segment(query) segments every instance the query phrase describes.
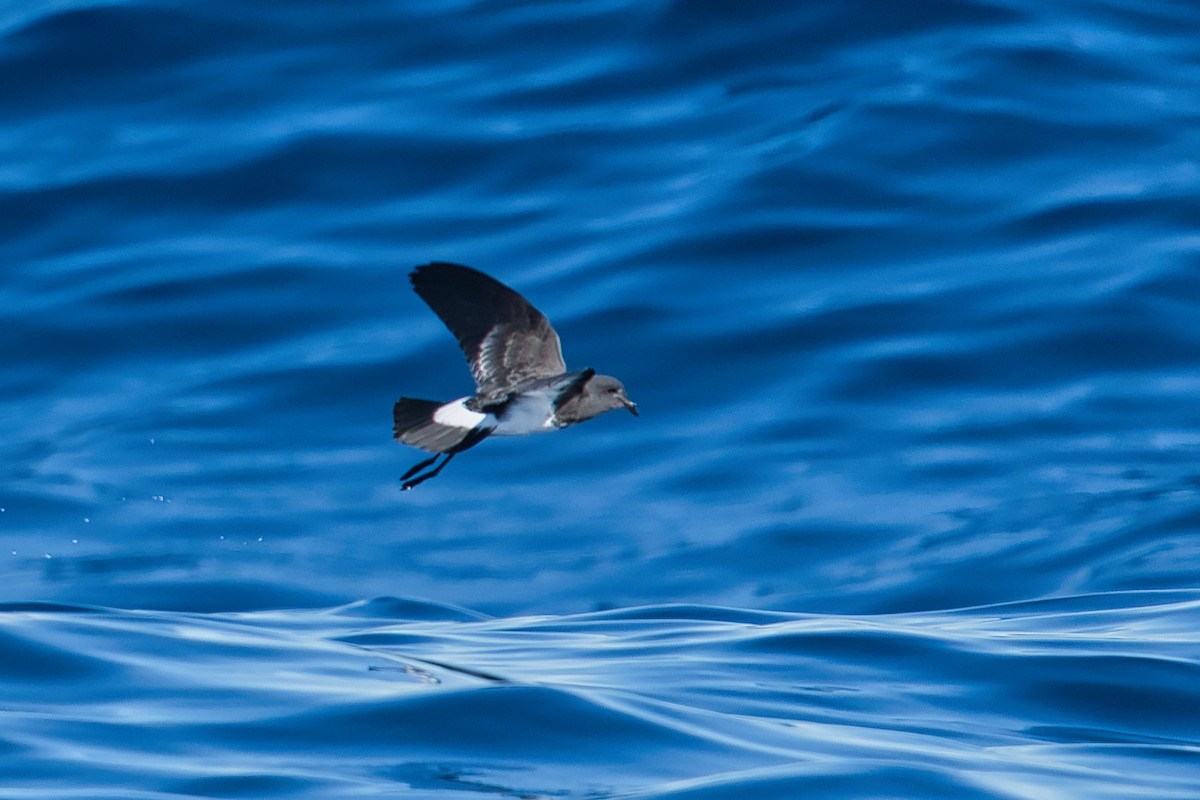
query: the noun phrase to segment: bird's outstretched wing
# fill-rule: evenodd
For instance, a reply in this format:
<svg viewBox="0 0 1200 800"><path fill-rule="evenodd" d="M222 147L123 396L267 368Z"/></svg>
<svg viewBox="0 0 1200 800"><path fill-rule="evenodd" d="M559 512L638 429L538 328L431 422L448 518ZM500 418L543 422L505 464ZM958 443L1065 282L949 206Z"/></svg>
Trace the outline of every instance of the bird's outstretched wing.
<svg viewBox="0 0 1200 800"><path fill-rule="evenodd" d="M457 338L470 366L480 395L497 395L530 379L560 375L566 371L559 338L546 317L517 292L479 271L457 264L436 262L417 267L409 276L415 291L430 307Z"/></svg>

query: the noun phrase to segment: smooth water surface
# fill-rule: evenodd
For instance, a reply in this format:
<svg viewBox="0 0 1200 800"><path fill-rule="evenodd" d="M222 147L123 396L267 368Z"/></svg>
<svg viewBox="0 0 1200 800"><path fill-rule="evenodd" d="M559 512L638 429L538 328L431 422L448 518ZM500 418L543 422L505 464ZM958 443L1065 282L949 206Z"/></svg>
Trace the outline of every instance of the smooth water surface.
<svg viewBox="0 0 1200 800"><path fill-rule="evenodd" d="M0 796L7 798L374 797L813 797L1192 798L1200 785L1200 605L1200 91L1200 8L1183 1L828 3L230 2L38 0L0 5L0 412ZM397 479L421 454L390 441L390 405L401 394L447 400L470 392L470 375L452 338L408 287L407 271L432 259L469 263L518 288L555 322L569 364L620 376L643 415L612 414L553 436L487 441L411 493Z"/></svg>

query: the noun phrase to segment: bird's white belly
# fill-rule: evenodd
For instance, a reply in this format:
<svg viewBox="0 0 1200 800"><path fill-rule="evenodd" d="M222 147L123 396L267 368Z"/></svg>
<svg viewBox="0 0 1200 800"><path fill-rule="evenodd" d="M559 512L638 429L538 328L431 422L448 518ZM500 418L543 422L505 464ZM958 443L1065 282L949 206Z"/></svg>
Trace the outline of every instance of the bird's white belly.
<svg viewBox="0 0 1200 800"><path fill-rule="evenodd" d="M556 430L552 396L548 393L531 393L514 400L506 409L493 432L496 435L519 435Z"/></svg>

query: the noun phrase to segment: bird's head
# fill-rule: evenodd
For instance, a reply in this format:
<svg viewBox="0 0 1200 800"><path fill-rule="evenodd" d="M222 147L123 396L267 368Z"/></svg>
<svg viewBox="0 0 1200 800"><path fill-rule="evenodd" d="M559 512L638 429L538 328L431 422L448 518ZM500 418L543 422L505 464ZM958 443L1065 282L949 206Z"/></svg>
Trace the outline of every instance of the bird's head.
<svg viewBox="0 0 1200 800"><path fill-rule="evenodd" d="M585 393L605 410L623 407L635 416L638 416L637 404L628 397L622 382L611 376L596 374L588 383L585 388Z"/></svg>

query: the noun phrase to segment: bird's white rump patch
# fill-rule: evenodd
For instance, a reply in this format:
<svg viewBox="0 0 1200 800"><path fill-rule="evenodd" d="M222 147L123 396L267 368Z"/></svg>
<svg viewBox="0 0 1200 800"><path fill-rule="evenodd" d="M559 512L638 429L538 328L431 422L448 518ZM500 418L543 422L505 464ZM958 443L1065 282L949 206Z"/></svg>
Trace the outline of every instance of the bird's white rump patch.
<svg viewBox="0 0 1200 800"><path fill-rule="evenodd" d="M469 429L480 427L495 427L496 421L492 415L471 410L465 406L468 398L461 398L441 406L434 412L433 421L437 424L450 427Z"/></svg>

